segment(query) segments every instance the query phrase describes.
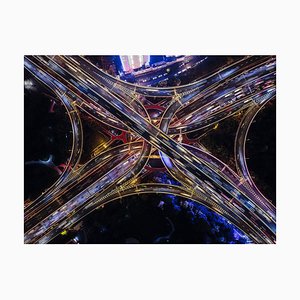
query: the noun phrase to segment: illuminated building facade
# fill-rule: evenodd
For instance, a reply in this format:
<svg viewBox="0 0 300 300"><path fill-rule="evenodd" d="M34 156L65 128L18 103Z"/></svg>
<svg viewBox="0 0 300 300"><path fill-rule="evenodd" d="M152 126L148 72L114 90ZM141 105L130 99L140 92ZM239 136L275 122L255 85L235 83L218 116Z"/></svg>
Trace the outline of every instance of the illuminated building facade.
<svg viewBox="0 0 300 300"><path fill-rule="evenodd" d="M150 55L121 55L120 58L122 65L123 70L125 73L129 73L133 71L134 69L138 69L139 68L150 60Z"/></svg>

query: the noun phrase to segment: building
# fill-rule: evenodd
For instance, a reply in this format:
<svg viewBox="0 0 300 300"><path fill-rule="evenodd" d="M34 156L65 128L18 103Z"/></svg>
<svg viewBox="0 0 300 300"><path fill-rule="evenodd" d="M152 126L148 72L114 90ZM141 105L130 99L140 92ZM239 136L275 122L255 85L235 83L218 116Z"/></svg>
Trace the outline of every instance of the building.
<svg viewBox="0 0 300 300"><path fill-rule="evenodd" d="M122 66L124 73L130 73L134 71L132 70L138 69L147 63L149 63L150 57L149 55L121 55L120 58L122 65Z"/></svg>

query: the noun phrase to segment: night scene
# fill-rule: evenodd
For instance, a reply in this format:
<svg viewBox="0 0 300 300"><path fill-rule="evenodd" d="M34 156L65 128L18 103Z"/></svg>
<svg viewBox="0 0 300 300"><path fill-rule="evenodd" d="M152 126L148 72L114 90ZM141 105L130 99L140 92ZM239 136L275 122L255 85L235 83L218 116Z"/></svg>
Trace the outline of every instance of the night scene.
<svg viewBox="0 0 300 300"><path fill-rule="evenodd" d="M222 56L200 55L101 55L95 56L29 55L24 58L24 244L276 244L276 55L231 55Z"/></svg>

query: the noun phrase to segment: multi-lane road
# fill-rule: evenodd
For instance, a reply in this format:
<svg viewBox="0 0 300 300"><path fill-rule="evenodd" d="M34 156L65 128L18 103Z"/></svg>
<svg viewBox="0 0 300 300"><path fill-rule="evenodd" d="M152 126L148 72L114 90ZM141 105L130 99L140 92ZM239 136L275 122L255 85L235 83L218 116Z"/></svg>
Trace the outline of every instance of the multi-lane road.
<svg viewBox="0 0 300 300"><path fill-rule="evenodd" d="M190 84L184 86L161 88L134 85L117 79L100 70L83 57L75 56L27 56L25 60L25 68L45 84L55 90L62 100L72 104L73 110L89 114L93 118L108 125L132 134L135 141L118 149L113 148L93 159L76 172L68 174L62 178L55 189L49 190L46 195L25 209L25 243L47 243L63 230L71 226L94 209L127 193L123 191L135 189L131 185L132 179L137 178L147 163L152 149L158 149L167 169L186 189L187 193L181 192L181 196L191 198L202 203L225 217L251 237L255 243L276 243L276 212L274 207L245 176L245 171L238 175L223 162L201 149L180 143L176 137L180 133L190 132L206 127L249 107L256 110L275 96L275 61L273 57L258 56L242 58L230 65ZM153 124L141 100L143 96L168 98L159 126ZM145 186L145 192L166 192L162 187ZM243 144L246 134L238 134L237 143ZM73 136L79 136L78 127L73 126ZM253 118L247 123L247 117L242 123L249 128ZM80 147L75 151L80 155ZM168 192L175 189L170 186ZM243 155L243 150L237 151Z"/></svg>

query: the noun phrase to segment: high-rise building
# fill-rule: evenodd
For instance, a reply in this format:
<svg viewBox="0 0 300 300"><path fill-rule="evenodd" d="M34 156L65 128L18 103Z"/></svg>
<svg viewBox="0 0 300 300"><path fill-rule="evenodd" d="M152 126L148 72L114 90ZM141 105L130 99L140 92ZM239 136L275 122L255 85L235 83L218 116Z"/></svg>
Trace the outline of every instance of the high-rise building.
<svg viewBox="0 0 300 300"><path fill-rule="evenodd" d="M122 65L123 70L125 73L129 73L133 71L133 69L137 69L139 68L150 60L150 56L148 55L121 55L120 58Z"/></svg>

